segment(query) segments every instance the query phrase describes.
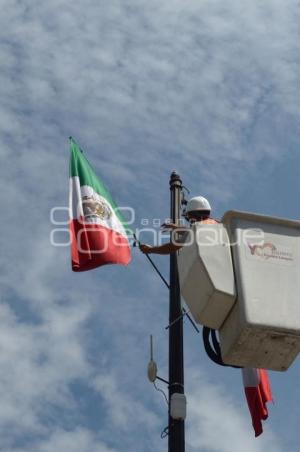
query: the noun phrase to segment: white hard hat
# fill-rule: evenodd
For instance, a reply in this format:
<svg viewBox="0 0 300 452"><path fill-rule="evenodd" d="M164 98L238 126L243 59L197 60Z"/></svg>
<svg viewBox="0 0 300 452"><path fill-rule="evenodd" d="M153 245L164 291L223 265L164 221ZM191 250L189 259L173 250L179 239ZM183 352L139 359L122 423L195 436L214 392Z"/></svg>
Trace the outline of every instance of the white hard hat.
<svg viewBox="0 0 300 452"><path fill-rule="evenodd" d="M201 196L197 196L190 199L187 204L185 212L186 213L194 211L211 211L211 207L210 204L207 199Z"/></svg>

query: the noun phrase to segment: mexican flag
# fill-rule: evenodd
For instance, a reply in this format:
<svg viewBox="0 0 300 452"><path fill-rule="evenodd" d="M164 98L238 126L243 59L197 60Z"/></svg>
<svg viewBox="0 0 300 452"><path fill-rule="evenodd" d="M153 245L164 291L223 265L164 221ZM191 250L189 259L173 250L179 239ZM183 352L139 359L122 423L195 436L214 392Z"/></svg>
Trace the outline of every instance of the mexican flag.
<svg viewBox="0 0 300 452"><path fill-rule="evenodd" d="M256 437L260 435L263 431L261 420L266 420L268 417L268 410L266 404L268 402L273 401L270 383L267 371L263 369L249 368L243 368L242 372L244 387L246 397L250 413L252 418L252 422Z"/></svg>
<svg viewBox="0 0 300 452"><path fill-rule="evenodd" d="M72 138L70 138L70 148L71 152L70 161L70 191L69 198L71 253L72 261L72 270L77 272L89 270L102 265L111 264L128 264L131 259L131 254L127 234L131 233L127 226L125 221L105 186L96 175L90 164L80 149Z"/></svg>

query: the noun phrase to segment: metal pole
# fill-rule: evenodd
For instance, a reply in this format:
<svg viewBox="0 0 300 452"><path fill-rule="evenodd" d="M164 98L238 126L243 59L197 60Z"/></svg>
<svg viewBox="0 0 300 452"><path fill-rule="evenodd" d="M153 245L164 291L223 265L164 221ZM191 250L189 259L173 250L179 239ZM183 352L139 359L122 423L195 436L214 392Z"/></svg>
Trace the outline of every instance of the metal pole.
<svg viewBox="0 0 300 452"><path fill-rule="evenodd" d="M169 329L169 402L173 393L184 393L184 372L183 349L183 324L181 302L177 263L177 253L175 252L170 255L170 289L169 325L173 325ZM185 444L184 421L172 419L169 412L169 425L168 448L168 452L185 452ZM181 200L182 182L179 175L173 170L170 179L171 203L171 218L174 223L179 223L180 216ZM181 316L179 320L172 324L172 323Z"/></svg>

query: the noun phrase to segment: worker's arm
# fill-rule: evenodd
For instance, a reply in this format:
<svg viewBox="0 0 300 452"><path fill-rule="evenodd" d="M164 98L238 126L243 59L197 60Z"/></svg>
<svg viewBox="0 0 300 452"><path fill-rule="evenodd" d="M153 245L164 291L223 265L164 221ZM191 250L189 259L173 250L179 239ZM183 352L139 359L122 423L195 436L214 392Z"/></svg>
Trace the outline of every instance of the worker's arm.
<svg viewBox="0 0 300 452"><path fill-rule="evenodd" d="M160 246L152 246L145 244L139 244L139 247L141 251L145 254L152 254L150 253L156 254L167 255L177 251L182 248L183 244L166 243Z"/></svg>

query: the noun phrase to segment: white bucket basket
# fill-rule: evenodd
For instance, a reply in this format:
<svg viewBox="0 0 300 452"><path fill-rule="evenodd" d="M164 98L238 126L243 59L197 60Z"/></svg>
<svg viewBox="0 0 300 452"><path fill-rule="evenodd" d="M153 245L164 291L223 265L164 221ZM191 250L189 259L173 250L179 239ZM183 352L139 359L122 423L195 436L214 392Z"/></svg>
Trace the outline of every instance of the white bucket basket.
<svg viewBox="0 0 300 452"><path fill-rule="evenodd" d="M188 235L185 244L178 254L178 265L181 293L193 316L196 322L214 329L220 328L232 307L235 301L236 296L232 261L229 240L227 232L222 224L209 225L201 224L195 224Z"/></svg>
<svg viewBox="0 0 300 452"><path fill-rule="evenodd" d="M264 368L274 370L283 371L287 369L297 356L300 350L300 222L241 212L230 211L224 215L223 222L227 229L231 241L237 292L237 302L220 330L220 340L222 357L225 363L238 366Z"/></svg>

